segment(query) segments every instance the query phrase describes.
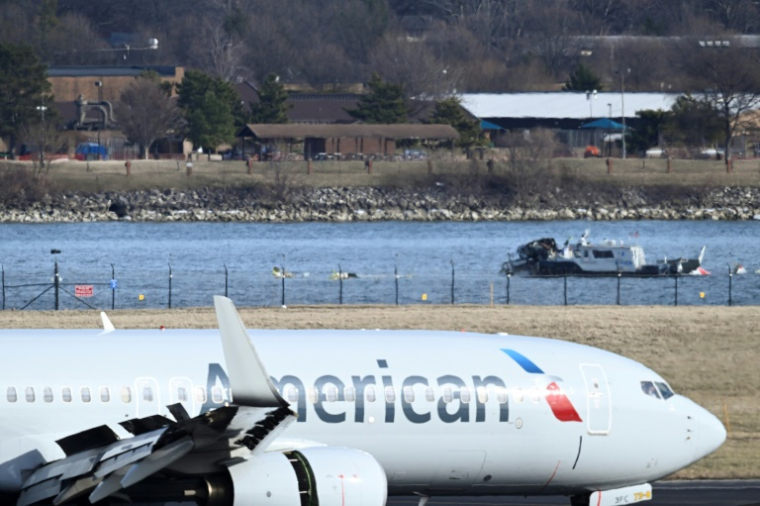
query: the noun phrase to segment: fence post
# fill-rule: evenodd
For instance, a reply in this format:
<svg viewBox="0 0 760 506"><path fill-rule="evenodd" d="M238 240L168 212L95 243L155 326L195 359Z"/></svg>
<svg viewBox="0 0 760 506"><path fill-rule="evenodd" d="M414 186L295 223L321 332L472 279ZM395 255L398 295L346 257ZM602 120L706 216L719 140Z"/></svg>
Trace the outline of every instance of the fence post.
<svg viewBox="0 0 760 506"><path fill-rule="evenodd" d="M54 282L55 304L55 311L59 310L59 290L60 288L59 273L57 261L56 260L54 270Z"/></svg>
<svg viewBox="0 0 760 506"><path fill-rule="evenodd" d="M621 279L621 274L620 270L618 270L617 277L617 305L620 305L620 297Z"/></svg>
<svg viewBox="0 0 760 506"><path fill-rule="evenodd" d="M115 308L115 297L116 287L115 268L113 263L111 264L112 270L111 284L112 294L112 310L116 309Z"/></svg>
<svg viewBox="0 0 760 506"><path fill-rule="evenodd" d="M399 280L397 264L394 268L395 288L395 303L397 307L399 304Z"/></svg>
<svg viewBox="0 0 760 506"><path fill-rule="evenodd" d="M168 295L168 308L171 309L172 307L172 282L173 276L171 264L169 264L169 274Z"/></svg>
<svg viewBox="0 0 760 506"><path fill-rule="evenodd" d="M342 305L343 303L343 282L342 269L340 264L338 264L339 284L339 304Z"/></svg>
<svg viewBox="0 0 760 506"><path fill-rule="evenodd" d="M451 283L451 304L454 305L455 303L455 269L453 260L450 260L451 266L451 272L452 276Z"/></svg>
<svg viewBox="0 0 760 506"><path fill-rule="evenodd" d="M675 282L675 306L678 306L678 279L679 277L677 273L675 276L674 274Z"/></svg>
<svg viewBox="0 0 760 506"><path fill-rule="evenodd" d="M228 297L228 269L225 263L224 265L225 275L225 297Z"/></svg>
<svg viewBox="0 0 760 506"><path fill-rule="evenodd" d="M282 288L281 291L281 306L285 307L286 303L285 288L285 270L284 265L281 265L282 280L281 283Z"/></svg>
<svg viewBox="0 0 760 506"><path fill-rule="evenodd" d="M564 305L566 306L568 305L567 298L567 272L565 271L563 276L564 290Z"/></svg>
<svg viewBox="0 0 760 506"><path fill-rule="evenodd" d="M732 280L733 274L730 263L728 266L729 280L729 291L728 304L730 308L732 305Z"/></svg>
<svg viewBox="0 0 760 506"><path fill-rule="evenodd" d="M4 311L6 307L5 288L5 281L4 264L2 267L2 300L3 300L2 304L2 308Z"/></svg>

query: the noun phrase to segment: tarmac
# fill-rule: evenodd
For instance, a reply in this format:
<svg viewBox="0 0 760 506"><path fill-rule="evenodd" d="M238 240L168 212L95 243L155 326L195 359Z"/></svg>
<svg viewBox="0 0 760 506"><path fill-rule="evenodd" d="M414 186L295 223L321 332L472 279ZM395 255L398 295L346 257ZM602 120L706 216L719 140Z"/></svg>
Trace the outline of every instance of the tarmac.
<svg viewBox="0 0 760 506"><path fill-rule="evenodd" d="M652 501L637 503L643 506L760 506L760 480L697 480L693 481L669 481L654 483L653 488L653 497ZM563 496L543 497L431 497L426 506L556 506L560 505L569 506L570 502L568 498ZM410 496L408 497L389 497L387 504L394 506L412 506L418 504L419 498Z"/></svg>

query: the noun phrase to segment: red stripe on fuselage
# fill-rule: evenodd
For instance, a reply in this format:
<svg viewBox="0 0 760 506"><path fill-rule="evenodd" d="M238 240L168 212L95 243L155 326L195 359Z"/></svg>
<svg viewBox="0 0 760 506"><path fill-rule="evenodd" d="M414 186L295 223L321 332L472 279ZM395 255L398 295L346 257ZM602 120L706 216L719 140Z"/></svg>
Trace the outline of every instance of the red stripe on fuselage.
<svg viewBox="0 0 760 506"><path fill-rule="evenodd" d="M547 386L546 399L555 417L562 422L582 422L582 420L570 401L557 384L556 382L553 382Z"/></svg>

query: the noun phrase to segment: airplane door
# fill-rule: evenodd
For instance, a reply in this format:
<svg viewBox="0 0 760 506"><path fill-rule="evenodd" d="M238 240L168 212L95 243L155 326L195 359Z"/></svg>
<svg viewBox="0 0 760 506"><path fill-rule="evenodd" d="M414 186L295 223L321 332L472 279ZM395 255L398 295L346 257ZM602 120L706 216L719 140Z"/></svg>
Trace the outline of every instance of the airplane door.
<svg viewBox="0 0 760 506"><path fill-rule="evenodd" d="M135 383L136 396L136 417L142 417L159 414L160 405L160 393L156 379L144 377L146 378L138 378Z"/></svg>
<svg viewBox="0 0 760 506"><path fill-rule="evenodd" d="M175 378L170 378L170 390L169 394L170 400L169 404L181 403L190 416L194 416L196 412L195 397L193 394L193 383L187 378Z"/></svg>
<svg viewBox="0 0 760 506"><path fill-rule="evenodd" d="M611 402L609 385L604 370L600 365L592 364L582 364L580 367L585 381L587 392L587 421L588 433L594 435L605 435L609 434L611 427Z"/></svg>

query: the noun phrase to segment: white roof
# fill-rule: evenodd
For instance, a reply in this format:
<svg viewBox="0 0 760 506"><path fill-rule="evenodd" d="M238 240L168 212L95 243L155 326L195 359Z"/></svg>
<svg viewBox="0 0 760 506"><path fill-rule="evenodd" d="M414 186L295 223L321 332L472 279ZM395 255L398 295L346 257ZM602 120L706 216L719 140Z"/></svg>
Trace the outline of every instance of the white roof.
<svg viewBox="0 0 760 506"><path fill-rule="evenodd" d="M623 95L618 92L598 92L595 98L587 98L587 93L577 92L543 92L538 93L472 94L464 94L460 96L462 105L474 116L480 118L526 118L567 119L614 118L622 118L622 105ZM637 111L652 109L669 110L681 93L642 93L636 92L624 94L626 118L635 118ZM611 116L608 104L612 106Z"/></svg>

